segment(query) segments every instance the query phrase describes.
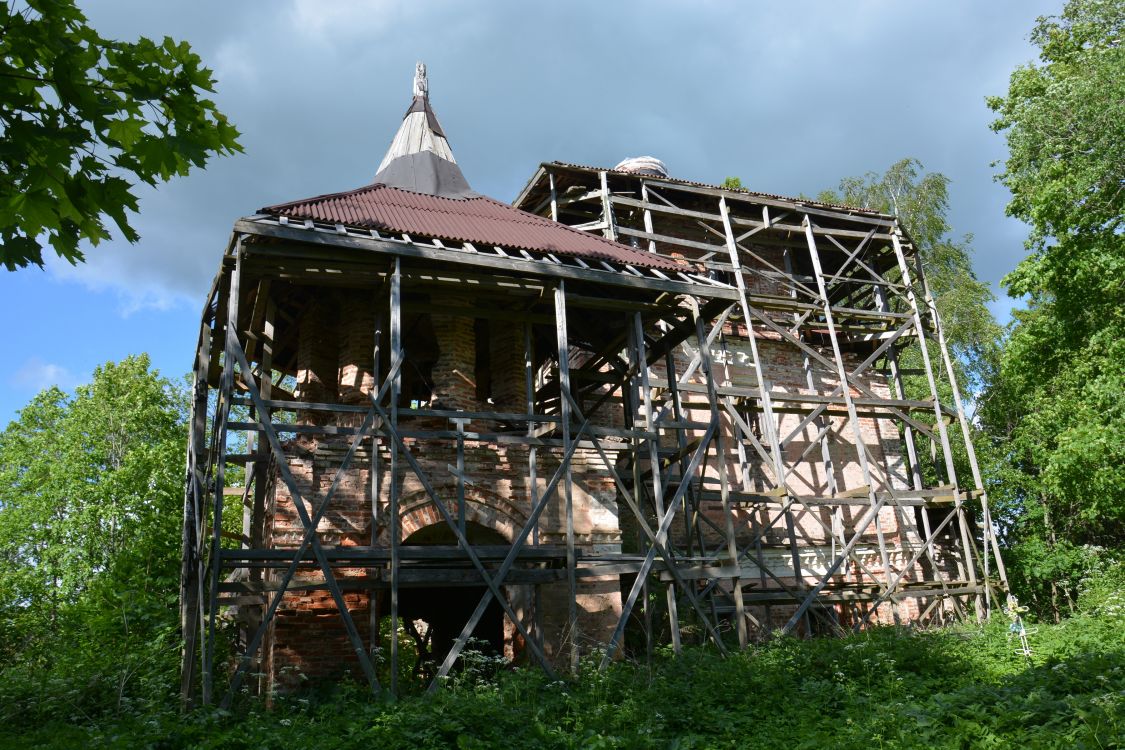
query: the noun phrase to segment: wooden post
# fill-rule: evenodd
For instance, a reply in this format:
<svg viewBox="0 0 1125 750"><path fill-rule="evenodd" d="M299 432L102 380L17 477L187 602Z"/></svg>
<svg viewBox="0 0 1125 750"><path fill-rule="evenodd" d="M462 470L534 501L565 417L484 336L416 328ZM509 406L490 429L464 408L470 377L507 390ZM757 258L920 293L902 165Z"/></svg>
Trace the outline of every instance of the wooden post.
<svg viewBox="0 0 1125 750"><path fill-rule="evenodd" d="M739 296L739 302L747 330L759 393L764 431L769 445L777 489L784 490L787 496L792 496L786 484L787 475L775 419L769 395L769 384L765 378L763 366L753 328L753 320L738 253L738 245L732 229L725 196L719 196L719 207L727 247ZM785 515L795 582L798 589L803 589L805 584L796 544L794 520L791 511ZM806 634L811 634L807 615L804 616Z"/></svg>
<svg viewBox="0 0 1125 750"><path fill-rule="evenodd" d="M378 532L381 519L381 510L380 506L382 482L381 442L379 430L373 430L371 438L370 477L370 497L371 507L369 544L375 548L378 544ZM382 342L384 327L384 313L379 310L382 289L386 288L381 284L376 291L373 302L376 309L372 342L373 363L372 372L372 393L378 393L381 388L381 373L383 349ZM380 642L379 611L379 591L370 591L369 596L369 657L375 665ZM372 573L381 569L371 568Z"/></svg>
<svg viewBox="0 0 1125 750"><path fill-rule="evenodd" d="M181 633L184 640L181 671L181 705L185 710L191 707L196 664L195 660L202 620L202 589L203 573L201 556L204 484L202 480L204 454L206 450L206 426L208 399L207 373L210 350L211 328L205 321L200 327L193 378L193 395L190 419L190 432L188 445L182 542L181 595Z"/></svg>
<svg viewBox="0 0 1125 750"><path fill-rule="evenodd" d="M616 224L612 206L608 184L607 173L602 170L599 174L601 192L601 196L605 226L603 233L606 239L616 241L618 237Z"/></svg>
<svg viewBox="0 0 1125 750"><path fill-rule="evenodd" d="M651 235L654 234L652 215L651 210L647 207L648 201L648 188L646 180L641 180L641 201L646 204L643 213L643 223L646 233ZM655 239L648 239L648 251L653 253L657 252Z"/></svg>
<svg viewBox="0 0 1125 750"><path fill-rule="evenodd" d="M248 445L256 458L247 468L247 481L253 483L253 498L244 510L244 546L249 549L263 548L265 535L265 512L267 496L271 450L266 441L260 439L256 431L247 431ZM264 305L261 331L255 334L260 336L259 361L259 387L263 400L268 401L272 398L272 369L275 344L274 317L275 309L273 300L269 296L270 284L260 283L257 293L268 295ZM249 607L245 626L248 633L254 632L260 623L263 615L261 604ZM252 582L259 583L268 579L268 574L259 568L249 568L248 579ZM272 410L267 407L261 418L264 422L272 422ZM263 686L260 678L252 687L257 694L261 693ZM255 306L263 304L260 300L256 300Z"/></svg>
<svg viewBox="0 0 1125 750"><path fill-rule="evenodd" d="M926 341L926 333L917 299L913 289L909 267L906 260L899 234L892 234L892 242L914 321L919 343L919 348L933 401L936 426L940 437L948 481L954 486L955 506L962 545L965 570L973 589L977 586L976 573L966 527L967 521L963 508L963 499L958 487L957 476L943 412ZM977 598L977 620L983 619L983 603L978 593Z"/></svg>
<svg viewBox="0 0 1125 750"><path fill-rule="evenodd" d="M238 324L240 285L242 261L242 244L240 239L234 248L235 264L231 275L224 334L225 350L219 397L217 424L217 454L215 460L215 483L213 505L213 534L209 561L210 571L210 588L208 614L207 654L203 668L203 703L208 706L212 701L214 656L218 609L218 589L222 567L222 519L225 479L227 424L235 374L234 348L238 345Z"/></svg>
<svg viewBox="0 0 1125 750"><path fill-rule="evenodd" d="M551 219L557 222L559 220L557 196L554 175L550 172L547 173L549 182L550 198L550 205Z"/></svg>
<svg viewBox="0 0 1125 750"><path fill-rule="evenodd" d="M575 535L574 528L571 463L568 459L566 464L563 489L565 506L567 579L570 596L568 604L568 625L570 641L570 666L572 672L577 673L579 658ZM554 292L559 375L561 426L564 453L569 455L571 447L571 418L570 403L565 394L570 393L570 382L565 281L560 280Z"/></svg>
<svg viewBox="0 0 1125 750"><path fill-rule="evenodd" d="M651 394L651 387L649 375L642 319L640 313L633 313L631 335L632 345L630 355L634 360L632 367L637 372L634 390L636 394L635 405L640 410L644 420L644 429L651 433L656 431ZM663 516L665 509L663 500L664 490L661 479L658 441L650 438L645 441L648 447L648 458L651 471L654 506L658 516ZM669 583L666 588L670 628L674 652L678 654L680 650L680 634L675 587L675 583ZM687 477L681 477L681 481L686 481Z"/></svg>
<svg viewBox="0 0 1125 750"><path fill-rule="evenodd" d="M454 423L456 434L456 489L458 526L462 534L467 534L467 523L465 489L465 426L470 420L466 418L451 418L450 421Z"/></svg>
<svg viewBox="0 0 1125 750"><path fill-rule="evenodd" d="M389 489L389 531L391 552L390 621L390 689L392 697L397 696L399 657L398 641L400 566L399 550L400 542L398 452L396 443L390 444ZM392 359L405 357L402 346L401 303L401 260L395 257L390 292L390 347ZM394 374L390 390L390 405L389 412L391 427L397 432L398 426L398 406L401 383L401 369Z"/></svg>
<svg viewBox="0 0 1125 750"><path fill-rule="evenodd" d="M529 419L527 423L527 437L534 438L537 423L529 418L535 416L535 396L536 392L535 381L533 331L531 322L525 322L523 327L525 390L525 408ZM531 443L528 447L528 482L530 507L534 508L538 502L537 447ZM539 586L533 586L532 631L538 638L543 639L540 608L541 599ZM532 545L537 547L540 543L540 528L537 520L531 531ZM554 192L552 177L552 197Z"/></svg>
<svg viewBox="0 0 1125 750"><path fill-rule="evenodd" d="M672 349L668 348L665 355L665 365L674 419L678 422L685 421L685 417L679 392L676 374L675 359ZM670 585L668 591L669 615L672 626L671 635L674 654L679 654L681 650L681 635L680 631L674 591ZM686 456L688 442L683 428L676 428L677 452ZM654 488L659 480L659 463L651 458L654 481ZM685 459L680 460L681 481L687 481L688 477L683 473L686 466ZM657 507L659 516L663 511L663 502L662 497ZM693 309L698 311L698 303L693 300Z"/></svg>
<svg viewBox="0 0 1125 750"><path fill-rule="evenodd" d="M650 542L646 536L642 527L645 505L642 440L637 433L639 416L641 412L640 400L639 371L636 366L637 354L634 328L626 323L627 336L626 359L627 370L622 382L622 401L624 425L633 432L629 439L629 445L633 491L636 497L637 539L639 551L647 553ZM642 581L641 597L642 620L645 637L645 651L647 660L654 654L653 630L653 608L651 603L649 582ZM678 624L673 626L672 638L674 646L678 647ZM650 471L656 471L650 463ZM653 499L654 508L657 501Z"/></svg>

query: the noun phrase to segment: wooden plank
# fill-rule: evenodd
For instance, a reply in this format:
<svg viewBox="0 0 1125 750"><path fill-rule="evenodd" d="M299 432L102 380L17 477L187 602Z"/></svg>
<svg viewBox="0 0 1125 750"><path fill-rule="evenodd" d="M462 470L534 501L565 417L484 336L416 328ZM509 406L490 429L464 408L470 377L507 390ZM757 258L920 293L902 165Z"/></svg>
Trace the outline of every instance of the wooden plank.
<svg viewBox="0 0 1125 750"><path fill-rule="evenodd" d="M721 252L724 248L720 245L716 245L663 234L652 233L627 227L618 227L617 232L623 235L636 237L662 243L702 250L710 252Z"/></svg>
<svg viewBox="0 0 1125 750"><path fill-rule="evenodd" d="M303 551L311 548L324 575L351 643L372 690L379 690L379 684L370 660L356 629L351 615L335 582L335 578L316 532L317 526L341 481L360 441L358 434L353 440L330 486L311 516L305 506L306 501L297 485L277 435L267 428L264 433L269 442L279 475L288 490L304 530L301 544L282 578L282 588L272 599L264 617L243 653L221 705L225 708L229 706L249 668L251 659L261 644L268 626L276 612L284 593L284 586L292 579ZM248 372L249 366L238 342L234 341L232 351L242 368ZM251 397L260 413L265 411L260 401L261 397L252 380L249 384ZM368 413L360 430L366 430L374 414ZM396 373L401 366L401 358L392 365L392 373ZM381 390L377 397L372 393L372 399L381 398L386 391Z"/></svg>
<svg viewBox="0 0 1125 750"><path fill-rule="evenodd" d="M841 493L846 497L854 497L856 492L867 494L872 508L879 508L882 503L877 497L873 488L872 474L869 466L866 446L855 403L851 394L851 388L844 385L855 380L847 373L839 345L820 258L810 217L806 216L804 221L809 253L821 298L824 306L824 316L826 320L841 392L847 406L849 423L852 429L857 458L865 486ZM893 599L893 589L890 583L891 568L882 525L876 520L875 526L884 577L888 594ZM897 623L898 617L896 609L895 618Z"/></svg>

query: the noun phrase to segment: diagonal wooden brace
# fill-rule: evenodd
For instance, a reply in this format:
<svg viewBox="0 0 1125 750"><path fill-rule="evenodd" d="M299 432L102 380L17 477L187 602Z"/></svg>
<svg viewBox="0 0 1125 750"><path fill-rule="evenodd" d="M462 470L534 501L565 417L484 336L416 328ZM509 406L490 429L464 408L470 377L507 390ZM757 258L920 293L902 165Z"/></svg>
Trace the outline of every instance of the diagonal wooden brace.
<svg viewBox="0 0 1125 750"><path fill-rule="evenodd" d="M655 559L657 552L656 546L652 546L648 551L625 603L617 625L601 661L601 668L608 666L618 648L625 626ZM657 539L662 542L666 537L676 513L677 507L688 487L689 482L681 482L673 497L666 506L666 510L657 531ZM693 475L711 442L717 428L715 414L703 438L684 471L683 476ZM720 646L720 650L725 652L725 648Z"/></svg>
<svg viewBox="0 0 1125 750"><path fill-rule="evenodd" d="M343 470L351 460L359 443L367 433L374 416L374 408L368 412L349 449L325 497L314 511L314 517L309 516L303 496L296 484L278 437L268 420L263 419L259 423L269 443L279 472L290 493L305 530L304 537L287 570L266 614L246 651L223 701L223 706L228 706L264 636L265 631L276 611L303 555L311 547L342 618L350 640L373 691L379 690L378 679L349 612L316 533L317 526L344 474ZM246 377L246 384L257 413L261 415L268 414L258 388L252 377ZM232 351L244 373L250 373L250 368L240 345L235 340ZM373 394L372 399L383 398L393 378L388 378L377 395ZM397 373L403 360L399 356L392 366L392 374Z"/></svg>
<svg viewBox="0 0 1125 750"><path fill-rule="evenodd" d="M533 639L500 590L498 585L485 567L459 527L457 521L442 502L416 458L408 448L381 405L373 401L372 408L383 420L382 426L407 461L435 507L441 515L484 582L527 643L533 654L548 674L553 674L549 664L537 642Z"/></svg>

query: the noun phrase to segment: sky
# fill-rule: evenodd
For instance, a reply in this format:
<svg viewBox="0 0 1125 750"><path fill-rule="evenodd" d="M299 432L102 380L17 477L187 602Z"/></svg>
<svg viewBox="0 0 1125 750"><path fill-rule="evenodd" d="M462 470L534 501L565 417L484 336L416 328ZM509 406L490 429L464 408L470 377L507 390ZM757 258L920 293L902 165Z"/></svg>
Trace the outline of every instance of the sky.
<svg viewBox="0 0 1125 750"><path fill-rule="evenodd" d="M990 131L985 96L1005 94L1010 72L1036 57L1027 37L1037 16L1059 13L1062 0L879 0L766 2L633 0L553 3L426 0L294 0L170 3L141 0L79 1L94 28L110 39L185 39L216 75L215 101L241 132L244 154L213 160L207 168L154 189L139 188L138 244L114 240L86 250L88 262L74 266L53 259L43 268L0 273L0 313L6 321L0 378L0 426L44 387L81 385L104 362L147 351L163 375L176 378L190 370L204 298L236 219L269 204L368 185L410 102L415 61L428 67L431 101L462 169L474 190L510 202L544 160L610 166L629 156L653 155L664 160L672 176L714 184L735 175L750 189L787 195L814 194L848 176L880 171L908 156L951 179L950 221L956 235L972 234L976 273L997 291L993 311L1003 323L1016 302L1006 297L998 282L1024 255L1025 226L1003 214L1009 195L993 178L1007 153L1003 137Z"/></svg>

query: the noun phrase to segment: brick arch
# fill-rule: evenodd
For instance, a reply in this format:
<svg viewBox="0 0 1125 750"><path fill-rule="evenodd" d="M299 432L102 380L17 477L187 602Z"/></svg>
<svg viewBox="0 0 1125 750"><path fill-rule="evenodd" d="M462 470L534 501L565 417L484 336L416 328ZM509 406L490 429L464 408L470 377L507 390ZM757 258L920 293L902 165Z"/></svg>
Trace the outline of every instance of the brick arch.
<svg viewBox="0 0 1125 750"><path fill-rule="evenodd" d="M491 490L466 486L465 491L465 512L466 520L497 532L509 542L514 539L527 521L527 510L502 497ZM428 526L445 523L443 516L434 506L426 492L422 490L405 496L400 503L399 515L400 541L404 540L416 531ZM452 518L458 517L456 497L445 497L442 501Z"/></svg>

